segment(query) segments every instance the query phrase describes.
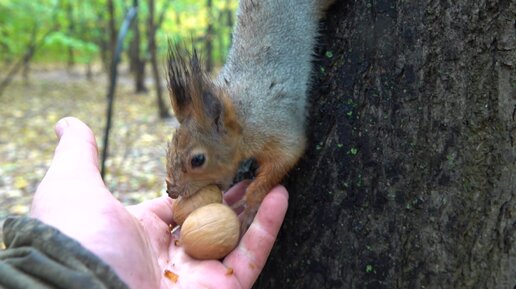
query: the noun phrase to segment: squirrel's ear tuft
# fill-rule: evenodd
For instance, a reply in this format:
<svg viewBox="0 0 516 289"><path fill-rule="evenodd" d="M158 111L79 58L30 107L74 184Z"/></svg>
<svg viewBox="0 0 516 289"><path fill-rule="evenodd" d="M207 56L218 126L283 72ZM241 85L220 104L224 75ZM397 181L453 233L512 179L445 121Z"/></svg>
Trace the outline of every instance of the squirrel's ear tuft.
<svg viewBox="0 0 516 289"><path fill-rule="evenodd" d="M185 48L169 42L168 67L168 87L170 94L171 103L176 117L180 123L187 118L193 118L198 124L207 129L215 129L219 132L227 133L240 132L241 130L236 117L236 114L231 101L223 89L214 84L208 76L202 69L200 60L195 49L191 55Z"/></svg>
<svg viewBox="0 0 516 289"><path fill-rule="evenodd" d="M175 115L179 122L182 122L188 115L191 108L192 99L190 90L192 74L190 64L190 56L186 49L178 44L173 44L169 39L168 48L168 67L167 84L168 86L170 99Z"/></svg>
<svg viewBox="0 0 516 289"><path fill-rule="evenodd" d="M193 53L188 52L182 45L174 44L169 41L168 60L168 86L171 103L176 117L181 124L187 118L192 118L202 125L209 125L212 113L216 113L217 107L221 106L205 93L210 90L213 85L203 70L197 53L194 48Z"/></svg>

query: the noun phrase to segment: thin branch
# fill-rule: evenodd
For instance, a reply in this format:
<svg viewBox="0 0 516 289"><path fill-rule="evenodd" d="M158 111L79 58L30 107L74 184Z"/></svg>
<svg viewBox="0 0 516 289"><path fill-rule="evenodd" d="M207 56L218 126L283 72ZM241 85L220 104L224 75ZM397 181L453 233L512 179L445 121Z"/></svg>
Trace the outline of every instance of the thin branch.
<svg viewBox="0 0 516 289"><path fill-rule="evenodd" d="M51 29L44 34L42 38L38 41L35 41L38 24L34 24L31 40L25 52L21 58L12 65L10 70L9 70L4 78L0 83L0 97L4 91L11 82L14 77L19 71L25 63L29 62L40 47L42 47L47 37L58 29L58 25L54 25Z"/></svg>
<svg viewBox="0 0 516 289"><path fill-rule="evenodd" d="M113 60L111 66L110 82L107 96L108 100L107 115L106 125L104 133L102 156L101 165L101 175L103 179L106 171L105 162L108 156L109 135L112 124L112 115L114 102L114 98L117 79L118 71L118 65L120 61L120 56L123 49L123 42L128 31L132 21L137 13L138 9L138 0L133 0L133 7L129 10L119 31Z"/></svg>

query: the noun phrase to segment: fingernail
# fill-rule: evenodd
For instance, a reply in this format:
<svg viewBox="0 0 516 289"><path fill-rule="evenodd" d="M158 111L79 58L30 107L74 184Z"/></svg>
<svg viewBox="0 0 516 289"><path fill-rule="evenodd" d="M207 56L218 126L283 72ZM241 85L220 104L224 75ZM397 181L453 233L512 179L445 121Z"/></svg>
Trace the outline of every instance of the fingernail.
<svg viewBox="0 0 516 289"><path fill-rule="evenodd" d="M59 120L57 124L56 123L55 131L59 139L62 135L65 129L70 125L67 119L68 118L64 118L60 120Z"/></svg>

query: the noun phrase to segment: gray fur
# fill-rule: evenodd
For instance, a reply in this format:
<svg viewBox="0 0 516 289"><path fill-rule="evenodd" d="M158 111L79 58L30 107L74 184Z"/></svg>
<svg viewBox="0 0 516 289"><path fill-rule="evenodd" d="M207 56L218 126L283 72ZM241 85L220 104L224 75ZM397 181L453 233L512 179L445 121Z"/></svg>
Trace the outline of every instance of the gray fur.
<svg viewBox="0 0 516 289"><path fill-rule="evenodd" d="M252 0L242 0L237 13L237 24L233 33L234 42L226 63L216 81L219 86L226 87L233 102L244 132L244 147L252 146L256 150L260 150L262 145L272 137L276 138L286 147L304 145L304 133L307 105L307 91L309 87L312 57L312 53L317 32L318 13L321 4L313 0Z"/></svg>

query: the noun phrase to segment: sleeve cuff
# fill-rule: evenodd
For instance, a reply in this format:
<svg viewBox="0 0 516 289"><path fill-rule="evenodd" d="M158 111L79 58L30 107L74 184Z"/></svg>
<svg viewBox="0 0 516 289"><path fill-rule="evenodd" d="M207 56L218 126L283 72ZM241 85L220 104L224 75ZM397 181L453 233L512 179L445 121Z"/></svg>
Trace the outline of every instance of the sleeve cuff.
<svg viewBox="0 0 516 289"><path fill-rule="evenodd" d="M75 240L65 235L55 228L43 223L39 220L27 217L18 217L16 218L9 218L5 221L3 229L4 235L5 250L0 251L0 288L76 288L80 289L113 288L129 288L109 266Z"/></svg>

